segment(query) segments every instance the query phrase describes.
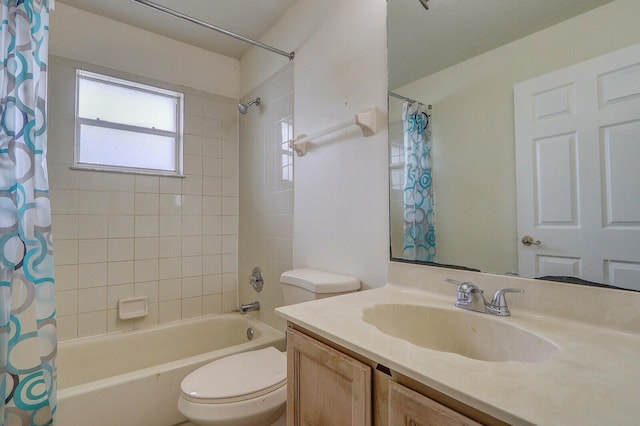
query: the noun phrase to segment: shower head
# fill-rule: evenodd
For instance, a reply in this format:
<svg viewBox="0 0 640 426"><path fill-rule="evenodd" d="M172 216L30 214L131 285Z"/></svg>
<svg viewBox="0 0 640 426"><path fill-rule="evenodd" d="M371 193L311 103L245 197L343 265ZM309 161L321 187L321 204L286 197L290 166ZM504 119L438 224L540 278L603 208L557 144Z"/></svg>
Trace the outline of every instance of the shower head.
<svg viewBox="0 0 640 426"><path fill-rule="evenodd" d="M428 10L429 8L428 1L430 0L419 0L420 4L426 9Z"/></svg>
<svg viewBox="0 0 640 426"><path fill-rule="evenodd" d="M248 109L251 105L254 105L259 106L261 102L261 101L260 97L257 97L257 98L250 102L246 104L240 103L238 105L238 110L241 114L245 115L247 113Z"/></svg>

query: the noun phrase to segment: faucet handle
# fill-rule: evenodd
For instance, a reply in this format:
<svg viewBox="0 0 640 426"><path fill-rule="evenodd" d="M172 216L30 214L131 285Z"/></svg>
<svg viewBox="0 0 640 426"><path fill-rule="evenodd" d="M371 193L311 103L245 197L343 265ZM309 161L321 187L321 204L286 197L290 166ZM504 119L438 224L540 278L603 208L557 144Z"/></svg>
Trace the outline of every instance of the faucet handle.
<svg viewBox="0 0 640 426"><path fill-rule="evenodd" d="M524 293L524 289L514 288L505 288L497 291L494 296L491 302L490 308L495 315L504 316L509 316L510 312L508 308L505 296L506 293Z"/></svg>
<svg viewBox="0 0 640 426"><path fill-rule="evenodd" d="M471 282L465 281L467 282L461 282L457 280L453 279L446 279L446 281L455 284L458 288L458 292L461 293L468 294L474 291L478 291L482 293L484 292L484 290L480 290L477 285Z"/></svg>

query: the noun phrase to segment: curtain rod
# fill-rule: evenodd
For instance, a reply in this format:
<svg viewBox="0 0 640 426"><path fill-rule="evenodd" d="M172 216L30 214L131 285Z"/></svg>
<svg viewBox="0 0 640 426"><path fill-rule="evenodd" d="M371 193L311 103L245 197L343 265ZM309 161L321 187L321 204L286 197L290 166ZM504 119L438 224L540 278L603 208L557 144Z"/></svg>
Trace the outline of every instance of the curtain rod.
<svg viewBox="0 0 640 426"><path fill-rule="evenodd" d="M401 95L393 92L392 91L388 91L388 95L395 98L406 101L412 103L417 103L421 105L426 105L422 103L415 100ZM428 105L428 109L432 109L432 105Z"/></svg>
<svg viewBox="0 0 640 426"><path fill-rule="evenodd" d="M287 52L262 43L260 42L232 32L222 28L197 19L177 11L147 0L132 0L135 2L176 17L180 18L204 27L253 45L270 51L277 54L287 57L291 62L294 58L296 52Z"/></svg>

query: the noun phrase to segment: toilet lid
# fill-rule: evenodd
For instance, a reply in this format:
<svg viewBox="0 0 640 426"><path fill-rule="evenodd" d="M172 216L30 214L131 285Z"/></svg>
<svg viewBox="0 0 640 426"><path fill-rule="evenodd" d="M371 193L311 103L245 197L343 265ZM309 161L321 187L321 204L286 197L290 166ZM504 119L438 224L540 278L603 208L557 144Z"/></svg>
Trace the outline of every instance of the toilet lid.
<svg viewBox="0 0 640 426"><path fill-rule="evenodd" d="M193 402L204 403L225 403L241 401L257 397L268 393L286 384L286 354L279 351L273 347L268 347L263 349L236 354L216 360L199 368L187 376L181 383L182 394L184 398Z"/></svg>

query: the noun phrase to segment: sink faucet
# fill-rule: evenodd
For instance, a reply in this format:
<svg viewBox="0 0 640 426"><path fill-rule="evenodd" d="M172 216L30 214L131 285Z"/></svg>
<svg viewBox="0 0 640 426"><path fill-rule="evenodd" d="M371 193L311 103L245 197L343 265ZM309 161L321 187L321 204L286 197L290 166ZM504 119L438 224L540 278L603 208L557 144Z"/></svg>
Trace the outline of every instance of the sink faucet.
<svg viewBox="0 0 640 426"><path fill-rule="evenodd" d="M250 303L246 304L242 304L240 308L240 313L245 314L248 312L252 311L256 311L260 309L260 305L259 301L257 301Z"/></svg>
<svg viewBox="0 0 640 426"><path fill-rule="evenodd" d="M463 309L500 316L511 316L506 302L505 293L523 293L524 289L512 288L499 289L495 294L491 302L487 302L484 297L484 290L479 289L479 287L473 283L469 282L462 282L448 278L446 281L457 285L457 298L455 306Z"/></svg>

